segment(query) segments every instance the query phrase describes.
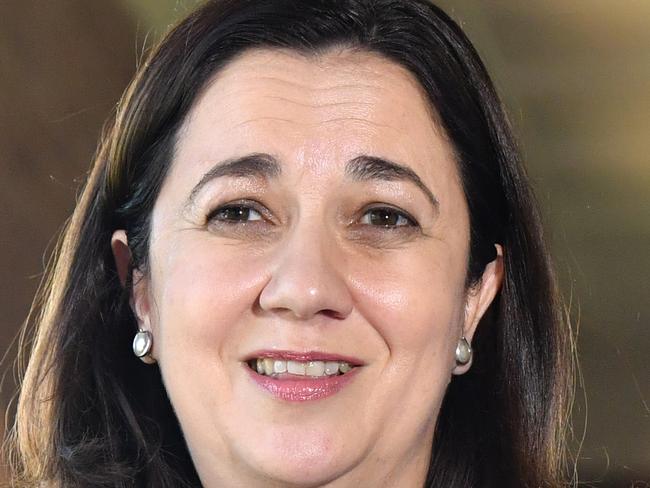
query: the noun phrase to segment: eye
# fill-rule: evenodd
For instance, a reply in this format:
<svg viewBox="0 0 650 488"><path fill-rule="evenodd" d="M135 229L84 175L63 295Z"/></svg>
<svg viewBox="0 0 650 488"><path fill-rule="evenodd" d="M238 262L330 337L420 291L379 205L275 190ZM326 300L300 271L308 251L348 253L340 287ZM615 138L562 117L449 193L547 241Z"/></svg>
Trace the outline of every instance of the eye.
<svg viewBox="0 0 650 488"><path fill-rule="evenodd" d="M230 204L218 208L208 215L208 221L215 221L232 224L259 221L263 219L261 213L250 206L245 204Z"/></svg>
<svg viewBox="0 0 650 488"><path fill-rule="evenodd" d="M364 213L360 220L361 225L367 225L387 228L406 227L413 227L418 225L413 218L409 216L404 212L391 207L376 207L368 210Z"/></svg>

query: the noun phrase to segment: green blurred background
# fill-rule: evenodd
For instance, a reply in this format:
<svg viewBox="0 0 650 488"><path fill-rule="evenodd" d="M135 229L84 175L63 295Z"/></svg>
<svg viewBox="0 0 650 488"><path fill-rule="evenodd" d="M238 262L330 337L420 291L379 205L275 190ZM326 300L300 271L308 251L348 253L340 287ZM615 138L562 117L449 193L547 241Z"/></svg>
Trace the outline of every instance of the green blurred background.
<svg viewBox="0 0 650 488"><path fill-rule="evenodd" d="M650 0L438 0L439 4L463 26L483 57L506 104L523 150L545 219L546 228L563 289L578 336L578 352L581 369L574 410L574 450L579 453L580 480L595 487L650 486L650 293ZM76 193L91 160L103 121L111 112L147 46L165 32L168 26L197 4L197 0L9 0L0 2L0 270L0 349L10 351L1 366L6 375L0 395L3 408L9 404L15 388L11 372L12 340L25 316L42 273L44 255L74 204Z"/></svg>

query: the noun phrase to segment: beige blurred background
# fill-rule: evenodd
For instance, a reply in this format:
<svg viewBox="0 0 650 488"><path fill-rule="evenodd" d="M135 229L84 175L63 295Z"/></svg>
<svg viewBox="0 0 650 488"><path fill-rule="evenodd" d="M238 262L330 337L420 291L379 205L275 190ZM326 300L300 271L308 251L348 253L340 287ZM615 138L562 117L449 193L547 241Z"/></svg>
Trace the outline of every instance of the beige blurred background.
<svg viewBox="0 0 650 488"><path fill-rule="evenodd" d="M439 4L461 23L479 49L505 101L521 142L542 210L565 297L570 301L575 328L579 324L578 347L582 376L574 411L575 450L582 445L579 455L580 480L593 487L650 486L650 277L650 0L439 0ZM0 319L0 351L9 351L0 369L5 376L0 396L4 410L15 390L11 369L14 351L10 344L27 313L55 235L71 210L89 164L102 125L134 71L145 45L164 33L168 25L195 5L197 0L0 0Z"/></svg>

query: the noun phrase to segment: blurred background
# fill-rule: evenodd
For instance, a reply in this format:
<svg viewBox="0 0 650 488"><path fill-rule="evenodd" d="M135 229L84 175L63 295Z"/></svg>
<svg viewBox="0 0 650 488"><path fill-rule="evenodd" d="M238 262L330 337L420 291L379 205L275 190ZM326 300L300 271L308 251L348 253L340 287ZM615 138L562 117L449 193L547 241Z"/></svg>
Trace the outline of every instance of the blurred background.
<svg viewBox="0 0 650 488"><path fill-rule="evenodd" d="M580 372L574 411L574 450L578 455L579 479L589 487L650 486L650 249L650 0L438 0L439 4L461 24L480 51L502 95L521 143L542 210L562 287L578 337ZM103 121L109 116L147 47L199 2L195 0L40 0L0 0L0 222L0 352L8 351L0 369L4 378L0 394L1 407L10 412L15 385L11 370L15 348L11 343L26 316L56 235L71 210L90 163Z"/></svg>

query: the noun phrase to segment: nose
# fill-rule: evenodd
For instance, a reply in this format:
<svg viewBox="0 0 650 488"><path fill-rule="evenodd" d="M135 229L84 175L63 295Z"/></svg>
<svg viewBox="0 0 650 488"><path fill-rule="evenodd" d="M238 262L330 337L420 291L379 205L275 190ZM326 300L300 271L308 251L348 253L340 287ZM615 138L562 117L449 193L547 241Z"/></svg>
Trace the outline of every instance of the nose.
<svg viewBox="0 0 650 488"><path fill-rule="evenodd" d="M342 257L337 255L337 245L325 240L322 232L296 229L278 252L272 271L271 277L260 294L259 301L262 310L277 313L296 320L310 320L319 314L338 319L343 319L351 313L353 305L351 294L344 277L344 263Z"/></svg>

